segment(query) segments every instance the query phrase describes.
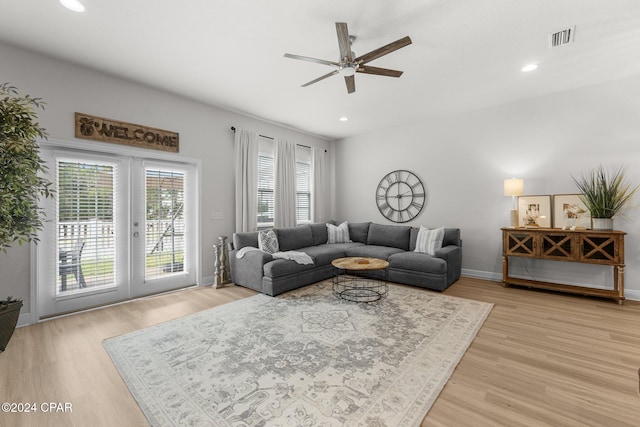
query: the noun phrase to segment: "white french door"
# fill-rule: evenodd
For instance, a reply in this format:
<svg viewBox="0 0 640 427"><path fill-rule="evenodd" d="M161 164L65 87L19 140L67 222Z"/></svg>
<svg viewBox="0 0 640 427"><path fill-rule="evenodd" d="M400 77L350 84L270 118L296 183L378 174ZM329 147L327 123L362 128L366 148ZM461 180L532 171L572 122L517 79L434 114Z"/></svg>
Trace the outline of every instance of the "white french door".
<svg viewBox="0 0 640 427"><path fill-rule="evenodd" d="M197 284L197 234L196 166L191 164L154 161L130 156L92 153L44 147L42 154L48 164L50 179L55 182L57 192L55 200L47 199L43 206L49 220L40 234L40 242L37 248L37 290L38 316L42 318Z"/></svg>
<svg viewBox="0 0 640 427"><path fill-rule="evenodd" d="M196 283L196 271L194 257L196 252L195 225L197 221L195 209L195 186L192 182L195 178L195 167L191 165L138 159L133 159L134 193L140 198L139 202L133 204L132 231L132 263L134 267L132 271L132 296L141 296L178 288Z"/></svg>

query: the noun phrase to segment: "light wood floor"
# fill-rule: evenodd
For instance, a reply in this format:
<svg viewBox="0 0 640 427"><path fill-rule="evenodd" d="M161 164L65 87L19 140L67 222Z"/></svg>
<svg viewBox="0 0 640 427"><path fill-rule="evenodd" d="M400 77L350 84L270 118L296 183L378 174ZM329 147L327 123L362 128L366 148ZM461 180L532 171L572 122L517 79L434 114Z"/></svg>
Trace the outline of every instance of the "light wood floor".
<svg viewBox="0 0 640 427"><path fill-rule="evenodd" d="M447 290L445 294L495 303L492 312L424 421L422 426L640 426L640 403L638 369L640 365L640 303L627 301L622 307L613 301L517 288L504 288L494 282L468 278L463 278ZM125 333L252 295L253 291L231 285L222 289L196 288L69 316L17 329L5 353L0 353L0 402L35 402L39 412L26 414L0 413L0 426L145 426L147 421L101 345L103 339ZM41 404L46 402L72 403L72 413L42 413Z"/></svg>

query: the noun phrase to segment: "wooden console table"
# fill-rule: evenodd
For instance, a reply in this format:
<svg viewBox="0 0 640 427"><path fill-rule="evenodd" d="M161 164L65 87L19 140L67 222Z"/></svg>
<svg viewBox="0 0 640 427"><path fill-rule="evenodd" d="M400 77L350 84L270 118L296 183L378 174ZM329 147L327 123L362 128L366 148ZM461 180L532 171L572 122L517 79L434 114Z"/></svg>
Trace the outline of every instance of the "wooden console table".
<svg viewBox="0 0 640 427"><path fill-rule="evenodd" d="M503 238L503 286L516 285L553 290L615 299L621 305L624 300L624 237L627 233L620 231L596 231L588 230L574 231L558 229L540 228L502 228ZM613 290L602 289L509 277L509 257L523 257L537 259L604 265L613 267Z"/></svg>

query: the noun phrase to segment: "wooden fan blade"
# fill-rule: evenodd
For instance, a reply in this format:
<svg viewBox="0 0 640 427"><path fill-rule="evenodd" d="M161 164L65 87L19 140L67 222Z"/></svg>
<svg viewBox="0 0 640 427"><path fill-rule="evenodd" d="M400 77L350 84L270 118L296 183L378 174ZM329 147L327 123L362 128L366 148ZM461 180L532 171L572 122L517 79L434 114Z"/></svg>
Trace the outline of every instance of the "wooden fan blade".
<svg viewBox="0 0 640 427"><path fill-rule="evenodd" d="M347 89L347 90L349 94L355 92L355 80L354 76L346 76L344 77Z"/></svg>
<svg viewBox="0 0 640 427"><path fill-rule="evenodd" d="M327 65L339 67L340 63L320 59L303 56L285 53L284 56L288 58L307 61L313 62L325 65Z"/></svg>
<svg viewBox="0 0 640 427"><path fill-rule="evenodd" d="M403 38L388 44L363 55L355 59L354 61L362 65L380 57L388 54L406 46L412 43L411 38L407 36Z"/></svg>
<svg viewBox="0 0 640 427"><path fill-rule="evenodd" d="M301 87L306 87L313 84L318 82L329 77L339 73L339 71L338 70L334 70L334 71L315 79L302 85Z"/></svg>
<svg viewBox="0 0 640 427"><path fill-rule="evenodd" d="M350 62L353 60L352 55L347 24L340 22L336 22L336 28L339 47L340 53L340 60L344 61L346 57L346 62Z"/></svg>
<svg viewBox="0 0 640 427"><path fill-rule="evenodd" d="M362 73L377 75L393 77L399 78L403 73L403 71L394 70L390 69L375 67L370 66L366 65L361 65L357 70L357 72Z"/></svg>

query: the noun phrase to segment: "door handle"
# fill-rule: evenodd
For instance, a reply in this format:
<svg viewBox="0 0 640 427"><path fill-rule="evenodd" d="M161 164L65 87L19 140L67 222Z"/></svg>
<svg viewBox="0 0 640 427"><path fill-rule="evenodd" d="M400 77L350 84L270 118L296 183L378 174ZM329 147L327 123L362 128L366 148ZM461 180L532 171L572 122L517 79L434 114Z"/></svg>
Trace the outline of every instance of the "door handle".
<svg viewBox="0 0 640 427"><path fill-rule="evenodd" d="M134 232L133 235L135 237L139 237L139 232Z"/></svg>

